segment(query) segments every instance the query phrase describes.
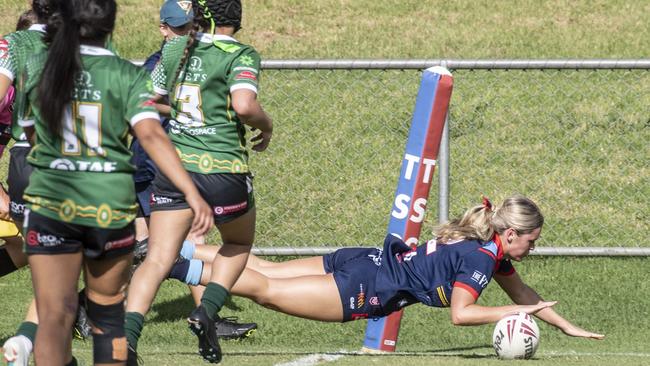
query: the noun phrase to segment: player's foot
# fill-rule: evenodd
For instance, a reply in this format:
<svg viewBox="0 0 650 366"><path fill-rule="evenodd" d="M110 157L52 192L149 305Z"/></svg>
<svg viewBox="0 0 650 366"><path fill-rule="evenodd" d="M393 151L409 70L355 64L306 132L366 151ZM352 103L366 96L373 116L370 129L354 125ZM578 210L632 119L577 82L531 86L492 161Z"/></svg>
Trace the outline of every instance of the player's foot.
<svg viewBox="0 0 650 366"><path fill-rule="evenodd" d="M217 336L222 339L244 339L249 337L256 331L257 327L257 323L237 323L238 318L234 317L227 317L221 318L217 316L217 319L215 320L216 332Z"/></svg>
<svg viewBox="0 0 650 366"><path fill-rule="evenodd" d="M27 366L29 361L30 353L31 353L29 343L28 345L29 340L23 336L15 336L10 338L4 343L3 347L3 351L4 359L9 366Z"/></svg>
<svg viewBox="0 0 650 366"><path fill-rule="evenodd" d="M217 336L215 322L208 316L207 312L203 306L199 305L188 317L189 328L198 337L199 343L199 352L205 361L212 363L218 363L222 360L222 355Z"/></svg>
<svg viewBox="0 0 650 366"><path fill-rule="evenodd" d="M86 309L85 302L86 298L83 290L79 294L79 303L77 312L75 322L73 326L73 337L80 340L84 340L92 335L92 328L89 322Z"/></svg>

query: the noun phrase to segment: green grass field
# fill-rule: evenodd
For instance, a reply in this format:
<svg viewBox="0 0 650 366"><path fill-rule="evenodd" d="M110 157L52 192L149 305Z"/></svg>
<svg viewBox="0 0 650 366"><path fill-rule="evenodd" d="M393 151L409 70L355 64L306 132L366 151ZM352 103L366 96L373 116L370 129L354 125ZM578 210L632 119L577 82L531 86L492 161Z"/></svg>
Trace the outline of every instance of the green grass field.
<svg viewBox="0 0 650 366"><path fill-rule="evenodd" d="M632 365L645 365L650 359L647 344L650 326L650 311L644 296L650 291L649 282L636 280L647 277L648 259L531 258L516 266L520 275L546 299L559 301L555 309L577 324L591 330L606 333L606 340L598 341L570 338L540 322L541 342L535 359L527 362L534 365L609 365L613 363ZM226 315L236 315L242 319L258 321L260 330L246 341L225 341L221 343L225 354L224 365L272 365L298 359L316 353L343 354L342 358L327 364L337 365L360 364L385 364L389 362L410 365L504 365L513 363L495 359L490 345L493 326L467 327L455 327L450 324L448 310L431 308L421 305L413 305L406 310L402 325L397 355L389 356L356 355L362 343L365 321L337 324L315 322L291 317L262 308L245 299L235 298L222 313ZM191 300L186 296L187 290L180 283L167 281L164 285L149 315L139 348L147 365L194 365L201 362L195 348L195 338L187 328L184 318L193 308ZM1 280L0 288L5 295L4 310L0 315L0 339L10 336L21 318L23 309L30 295L28 271L22 270ZM480 299L480 304L491 305L508 303L497 285L490 284ZM90 343L74 342L75 353L87 363L90 359Z"/></svg>
<svg viewBox="0 0 650 366"><path fill-rule="evenodd" d="M452 216L477 201L483 192L498 201L514 191L527 194L538 200L548 220L539 246L648 246L645 236L650 228L650 172L646 157L650 156L650 78L647 71L465 71L454 71L455 85L451 109ZM259 246L301 246L353 244L378 245L383 236L419 80L418 71L266 71L260 98L275 120L274 140L268 152L251 157L255 172L259 221L257 234ZM549 58L645 58L650 52L647 1L508 1L268 0L244 1L244 25L238 39L255 45L265 59L331 58L452 59ZM533 365L650 365L647 343L650 332L648 258L531 258L516 267L526 281L548 300L560 300L556 310L581 326L608 335L602 342L569 338L541 323L542 341ZM326 353L339 359L321 362L330 365L386 364L415 365L502 365L514 363L496 360L490 347L492 327L452 327L447 311L414 305L405 312L397 355L358 355L366 323L328 324L290 318L236 297L223 313L259 323L260 331L244 342L223 342L224 365L275 365ZM139 350L147 365L194 365L202 362L184 319L193 306L183 285L166 282L148 318ZM120 11L115 37L119 52L129 59L143 59L160 45L157 30L159 0L118 0ZM21 270L0 280L5 302L0 318L0 340L11 336L21 319L31 294L29 271ZM11 31L18 13L25 8L25 0L0 0L0 34ZM493 283L479 301L484 305L508 302ZM75 351L86 364L91 364L90 343L74 342ZM423 234L431 231L438 209L432 200Z"/></svg>

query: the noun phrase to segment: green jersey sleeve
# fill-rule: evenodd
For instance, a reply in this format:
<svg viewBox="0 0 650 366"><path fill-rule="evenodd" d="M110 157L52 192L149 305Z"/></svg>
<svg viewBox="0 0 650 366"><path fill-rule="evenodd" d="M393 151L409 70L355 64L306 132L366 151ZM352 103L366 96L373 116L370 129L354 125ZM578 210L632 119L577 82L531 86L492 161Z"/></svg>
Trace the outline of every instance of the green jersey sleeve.
<svg viewBox="0 0 650 366"><path fill-rule="evenodd" d="M247 46L231 63L228 75L228 85L230 92L240 89L247 89L257 93L259 88L259 80L261 64L261 59L258 53L253 49Z"/></svg>
<svg viewBox="0 0 650 366"><path fill-rule="evenodd" d="M130 124L132 126L145 119L152 118L150 119L161 120L155 106L153 91L153 83L149 74L143 69L138 69L138 75L134 80L130 88L126 108L126 117Z"/></svg>
<svg viewBox="0 0 650 366"><path fill-rule="evenodd" d="M35 54L29 57L22 71L18 77L16 84L16 100L14 104L14 113L18 126L23 127L29 127L35 125L35 118L30 97L30 92L34 98L36 95L34 91L37 87L47 56L46 51Z"/></svg>

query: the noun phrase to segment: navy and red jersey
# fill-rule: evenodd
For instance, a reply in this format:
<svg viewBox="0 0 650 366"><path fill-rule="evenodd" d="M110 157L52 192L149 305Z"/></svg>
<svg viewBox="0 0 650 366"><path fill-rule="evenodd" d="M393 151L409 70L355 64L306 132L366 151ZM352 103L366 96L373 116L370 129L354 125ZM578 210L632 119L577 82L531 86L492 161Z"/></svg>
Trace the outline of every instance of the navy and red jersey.
<svg viewBox="0 0 650 366"><path fill-rule="evenodd" d="M495 273L502 275L510 275L515 271L509 259L504 259L502 246L497 234L489 243L476 240L464 240L443 244L432 240L415 248L408 247L400 238L389 234L385 240L381 263L376 276L376 292L384 312L390 313L412 303L420 302L429 306L440 307L450 307L451 295L454 287L460 287L468 291L477 299Z"/></svg>

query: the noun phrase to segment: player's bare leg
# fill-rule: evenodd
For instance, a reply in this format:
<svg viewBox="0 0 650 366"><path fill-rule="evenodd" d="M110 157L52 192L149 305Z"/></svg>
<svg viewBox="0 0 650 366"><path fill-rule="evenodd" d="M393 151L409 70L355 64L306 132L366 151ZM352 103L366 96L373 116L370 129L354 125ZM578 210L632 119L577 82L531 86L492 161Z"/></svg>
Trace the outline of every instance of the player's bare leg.
<svg viewBox="0 0 650 366"><path fill-rule="evenodd" d="M242 273L231 290L232 294L248 298L261 305L287 314L310 319L325 321L342 321L343 312L338 289L332 274L309 275L290 278L271 278L250 268L246 268ZM201 284L208 284L211 273L210 265L204 265L200 280Z"/></svg>
<svg viewBox="0 0 650 366"><path fill-rule="evenodd" d="M288 314L302 318L325 321L340 322L343 318L343 311L338 289L332 274L305 276L293 278L269 278L253 270L246 269L232 290L233 294L249 298L262 306Z"/></svg>
<svg viewBox="0 0 650 366"><path fill-rule="evenodd" d="M257 256L250 254L246 263L246 267L261 273L270 278L290 278L309 275L321 275L325 273L322 256L312 257L280 262L276 262L265 260ZM194 253L193 258L201 260L208 263L212 262L219 250L220 246L205 245L207 246L196 246Z"/></svg>
<svg viewBox="0 0 650 366"><path fill-rule="evenodd" d="M144 315L148 312L160 285L167 275L176 259L182 243L192 223L193 214L191 209L168 211L153 211L150 223L148 245L148 253L144 261L134 273L129 286L127 306L127 312L137 312Z"/></svg>
<svg viewBox="0 0 650 366"><path fill-rule="evenodd" d="M149 231L148 253L143 262L134 273L128 289L128 297L125 318L125 330L130 349L129 358L136 358L137 343L144 325L144 318L150 307L162 282L170 271L176 259L182 243L190 228L193 218L193 213L191 209L168 211L154 211L151 217Z"/></svg>
<svg viewBox="0 0 650 366"><path fill-rule="evenodd" d="M39 315L39 329L37 333L34 352L35 363L39 365L64 365L72 360L71 349L72 334L70 330L74 321L78 303L77 296L77 283L81 270L82 252L68 254L47 255L35 254L29 256L29 263L31 267L33 285L37 301L37 311Z"/></svg>

